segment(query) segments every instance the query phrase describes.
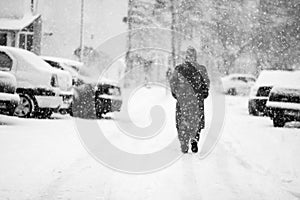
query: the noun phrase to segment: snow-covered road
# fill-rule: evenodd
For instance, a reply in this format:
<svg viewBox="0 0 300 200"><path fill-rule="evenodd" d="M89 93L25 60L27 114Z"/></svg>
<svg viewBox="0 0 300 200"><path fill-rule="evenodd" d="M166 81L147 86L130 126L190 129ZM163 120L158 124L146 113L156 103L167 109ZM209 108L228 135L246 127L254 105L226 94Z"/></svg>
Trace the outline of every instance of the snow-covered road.
<svg viewBox="0 0 300 200"><path fill-rule="evenodd" d="M175 199L207 199L226 200L255 199L259 200L266 199L300 199L300 133L299 124L289 124L284 128L273 128L271 120L267 118L248 116L247 111L247 97L226 97L226 117L222 137L213 152L204 160L193 154L185 155L172 165L160 171L148 174L134 175L121 173L110 169L102 165L92 158L82 145L72 118L63 118L52 120L18 119L4 116L0 116L1 125L0 132L0 199L13 199L17 200L28 199L85 199L106 200ZM113 136L108 136L112 143L129 151L153 151L168 143L167 139L176 137L176 133L168 131L165 136L159 136L160 142L145 142L141 145L134 145L123 133L114 132ZM164 101L168 103L168 114L170 119L174 120L174 102L169 95ZM100 127L116 127L113 119L103 119L98 122ZM160 98L159 91L149 89L149 93ZM133 111L137 116L141 115L140 110L137 106ZM166 129L174 130L174 127L167 124ZM147 123L140 118L136 116L136 121ZM148 111L142 110L143 114Z"/></svg>

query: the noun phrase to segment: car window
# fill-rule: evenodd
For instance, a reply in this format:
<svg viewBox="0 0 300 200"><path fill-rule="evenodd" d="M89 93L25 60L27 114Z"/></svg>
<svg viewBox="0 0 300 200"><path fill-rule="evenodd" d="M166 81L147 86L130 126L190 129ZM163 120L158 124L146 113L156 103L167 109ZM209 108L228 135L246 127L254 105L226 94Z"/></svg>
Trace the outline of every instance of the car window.
<svg viewBox="0 0 300 200"><path fill-rule="evenodd" d="M79 72L79 67L78 67L74 65L65 64L69 66L74 70L78 72Z"/></svg>
<svg viewBox="0 0 300 200"><path fill-rule="evenodd" d="M0 52L0 71L11 71L11 70L13 63L12 59L4 52Z"/></svg>
<svg viewBox="0 0 300 200"><path fill-rule="evenodd" d="M244 77L238 77L238 80L243 82L247 82L246 78Z"/></svg>
<svg viewBox="0 0 300 200"><path fill-rule="evenodd" d="M232 76L231 81L237 81L238 79L238 77L233 77Z"/></svg>
<svg viewBox="0 0 300 200"><path fill-rule="evenodd" d="M62 70L64 70L63 67L60 66L59 63L47 60L44 61L46 62L52 66L52 67Z"/></svg>
<svg viewBox="0 0 300 200"><path fill-rule="evenodd" d="M84 80L80 79L76 79L78 80L75 80L73 85L77 86L77 87L85 84Z"/></svg>
<svg viewBox="0 0 300 200"><path fill-rule="evenodd" d="M253 78L250 77L246 78L248 82L253 82L257 81Z"/></svg>

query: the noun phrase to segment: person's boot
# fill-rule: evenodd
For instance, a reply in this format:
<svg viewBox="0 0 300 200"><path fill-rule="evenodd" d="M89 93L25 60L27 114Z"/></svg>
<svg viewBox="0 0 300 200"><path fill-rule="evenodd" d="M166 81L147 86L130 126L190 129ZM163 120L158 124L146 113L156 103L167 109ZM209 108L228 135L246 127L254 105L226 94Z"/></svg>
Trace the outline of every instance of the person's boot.
<svg viewBox="0 0 300 200"><path fill-rule="evenodd" d="M193 153L197 153L198 151L198 142L196 140L192 139L191 142L191 149Z"/></svg>
<svg viewBox="0 0 300 200"><path fill-rule="evenodd" d="M200 137L200 133L197 133L194 140L193 138L191 141L191 149L193 153L197 153L198 151L198 144Z"/></svg>

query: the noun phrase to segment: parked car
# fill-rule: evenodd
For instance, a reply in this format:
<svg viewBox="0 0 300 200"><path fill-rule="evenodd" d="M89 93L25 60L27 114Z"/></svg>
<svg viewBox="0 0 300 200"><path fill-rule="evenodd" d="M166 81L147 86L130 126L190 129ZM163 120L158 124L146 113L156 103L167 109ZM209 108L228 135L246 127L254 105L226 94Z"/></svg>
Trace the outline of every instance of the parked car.
<svg viewBox="0 0 300 200"><path fill-rule="evenodd" d="M45 56L41 56L42 59L53 67L67 72L72 76L72 85L74 85L77 80L79 75L79 71L83 65L83 63L67 59L62 58ZM72 89L72 92L61 94L66 102L70 102L60 107L59 112L63 114L68 113L71 115L72 115L72 103L74 95L74 91Z"/></svg>
<svg viewBox="0 0 300 200"><path fill-rule="evenodd" d="M283 127L287 122L294 121L300 121L300 72L295 72L292 76L288 76L288 80L287 78L288 83L278 86L274 86L270 93L269 99L266 105L270 117L273 121L274 128L275 127Z"/></svg>
<svg viewBox="0 0 300 200"><path fill-rule="evenodd" d="M19 96L16 92L17 83L15 78L11 73L7 72L9 69L6 63L1 58L2 55L0 53L0 114L4 114L13 115L14 111L17 106L19 101L20 101Z"/></svg>
<svg viewBox="0 0 300 200"><path fill-rule="evenodd" d="M272 89L274 85L279 85L282 83L284 83L284 79L281 77L286 76L294 72L289 71L273 70L272 70L265 70L260 73L260 74L250 92L250 96L248 102L248 111L250 115L258 116L259 115L267 115L268 113L266 109L266 104L268 100L270 92Z"/></svg>
<svg viewBox="0 0 300 200"><path fill-rule="evenodd" d="M20 117L38 117L45 118L50 117L53 111L64 105L63 97L59 96L64 92L70 92L72 89L72 80L69 73L53 68L38 56L28 51L21 49L1 46L0 49L1 60L6 64L7 71L16 77L17 87L16 91L20 97L20 102L13 114Z"/></svg>
<svg viewBox="0 0 300 200"><path fill-rule="evenodd" d="M95 112L97 118L102 118L104 114L111 112L117 112L121 110L122 102L121 89L119 85L115 82L114 81L102 78L99 81L85 76L79 76L77 81L75 85L75 89L77 92L81 92L86 93L87 91L85 90L93 90L88 93L92 93L93 102L92 102L95 109L96 114ZM91 94L87 94L88 97ZM85 101L84 104L86 103Z"/></svg>
<svg viewBox="0 0 300 200"><path fill-rule="evenodd" d="M72 75L73 83L75 83L79 74L79 72L83 67L83 63L68 59L55 57L45 56L41 56L41 58L53 67L59 69L64 70L68 72Z"/></svg>
<svg viewBox="0 0 300 200"><path fill-rule="evenodd" d="M256 80L256 79L253 75L247 74L232 74L222 78L222 82L225 94L234 95L248 95L250 91L250 89L254 84Z"/></svg>

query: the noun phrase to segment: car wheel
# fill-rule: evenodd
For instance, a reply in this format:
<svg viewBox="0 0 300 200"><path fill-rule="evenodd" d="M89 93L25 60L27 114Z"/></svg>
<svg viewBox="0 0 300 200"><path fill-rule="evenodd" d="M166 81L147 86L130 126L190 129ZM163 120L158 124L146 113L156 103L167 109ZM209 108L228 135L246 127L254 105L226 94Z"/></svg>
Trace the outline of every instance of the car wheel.
<svg viewBox="0 0 300 200"><path fill-rule="evenodd" d="M20 101L17 107L15 108L14 113L13 115L17 116L17 117L28 118L32 116L35 108L34 102L33 98L29 95L25 94L20 94Z"/></svg>
<svg viewBox="0 0 300 200"><path fill-rule="evenodd" d="M68 115L73 116L73 111L71 106L70 108L66 109L60 109L59 112L61 115L65 115L70 114Z"/></svg>
<svg viewBox="0 0 300 200"><path fill-rule="evenodd" d="M72 103L68 109L67 108L67 113L71 116L73 116L73 105Z"/></svg>
<svg viewBox="0 0 300 200"><path fill-rule="evenodd" d="M98 119L102 119L104 114L105 113L101 110L103 109L96 108L96 116Z"/></svg>
<svg viewBox="0 0 300 200"><path fill-rule="evenodd" d="M259 116L259 112L258 111L254 106L250 105L248 105L248 110L249 114L255 116Z"/></svg>
<svg viewBox="0 0 300 200"><path fill-rule="evenodd" d="M235 88L230 88L227 93L230 95L235 96L237 95L237 92Z"/></svg>
<svg viewBox="0 0 300 200"><path fill-rule="evenodd" d="M286 122L286 120L283 114L281 113L275 113L274 117L273 118L273 123L274 127L284 127Z"/></svg>

